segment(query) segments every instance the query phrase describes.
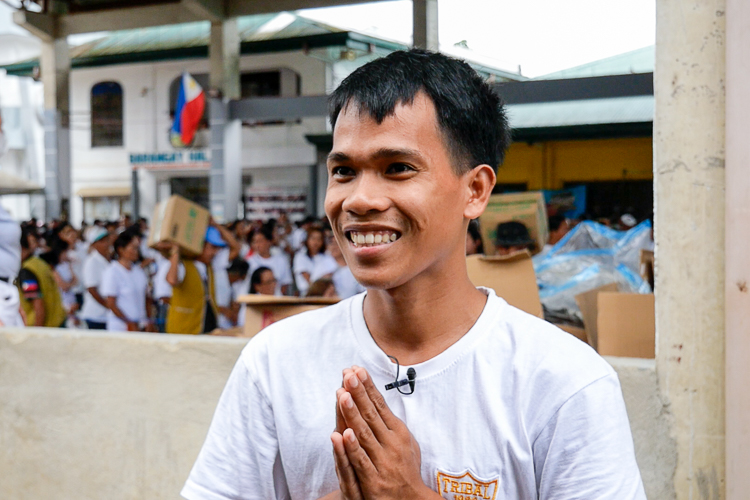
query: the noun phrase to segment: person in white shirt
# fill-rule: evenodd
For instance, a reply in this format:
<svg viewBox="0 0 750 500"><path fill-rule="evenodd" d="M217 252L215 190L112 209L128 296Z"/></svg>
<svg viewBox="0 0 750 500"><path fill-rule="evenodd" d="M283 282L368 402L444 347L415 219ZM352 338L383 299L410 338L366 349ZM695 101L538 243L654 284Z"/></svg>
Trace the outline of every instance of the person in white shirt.
<svg viewBox="0 0 750 500"><path fill-rule="evenodd" d="M107 331L154 331L153 325L148 318L148 304L147 299L148 279L142 268L138 264L140 239L133 231L123 231L116 239L114 243L114 250L117 258L108 265L99 288L100 295L106 299L108 309L106 327Z"/></svg>
<svg viewBox="0 0 750 500"><path fill-rule="evenodd" d="M20 225L5 209L0 206L0 326L23 327L24 323L23 318L20 313L20 300L18 288L13 284L21 269L21 236L22 230Z"/></svg>
<svg viewBox="0 0 750 500"><path fill-rule="evenodd" d="M324 276L333 274L339 267L334 258L327 254L325 245L324 232L321 228L314 226L308 230L304 248L296 253L293 263L293 269L295 278L295 282L301 296L305 296L311 283Z"/></svg>
<svg viewBox="0 0 750 500"><path fill-rule="evenodd" d="M272 254L272 249L273 233L267 226L263 226L252 234L251 245L253 253L247 260L249 267L249 275L252 275L255 270L261 267L267 267L272 270L276 280L276 290L275 295L291 295L292 275L291 269L287 256L283 253Z"/></svg>
<svg viewBox="0 0 750 500"><path fill-rule="evenodd" d="M105 298L100 295L98 290L105 272L108 266L112 248L112 237L107 230L99 226L94 226L86 233L89 240L89 246L91 250L84 262L82 279L83 285L86 289L81 315L90 330L106 330L106 324L108 308Z"/></svg>
<svg viewBox="0 0 750 500"><path fill-rule="evenodd" d="M444 55L418 50L395 52L364 65L348 76L330 97L333 147L327 159L329 179L324 208L353 275L368 291L334 305L296 315L270 325L248 342L226 384L202 449L181 494L188 499L376 499L645 500L620 386L615 371L589 346L543 320L512 307L490 290L473 286L467 274L465 245L468 223L484 211L496 180L495 170L510 139L501 101L489 85L467 64Z"/></svg>
<svg viewBox="0 0 750 500"><path fill-rule="evenodd" d="M327 239L327 251L335 260L339 267L332 273L331 278L336 290L336 294L339 298L344 299L365 291L365 288L357 282L347 264L339 246L335 238Z"/></svg>

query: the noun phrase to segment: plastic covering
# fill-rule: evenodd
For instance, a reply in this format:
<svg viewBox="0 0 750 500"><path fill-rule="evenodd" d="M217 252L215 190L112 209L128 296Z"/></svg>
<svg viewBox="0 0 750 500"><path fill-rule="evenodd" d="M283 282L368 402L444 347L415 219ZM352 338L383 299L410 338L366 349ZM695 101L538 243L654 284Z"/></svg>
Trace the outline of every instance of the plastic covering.
<svg viewBox="0 0 750 500"><path fill-rule="evenodd" d="M651 293L651 288L639 275L640 259L640 250L651 246L651 223L647 220L626 232L620 232L591 221L586 221L579 224L547 252L536 256L533 260L542 303L545 311L545 318L551 321L582 325L582 316L575 300L576 295L610 283L617 283L619 291L629 293Z"/></svg>

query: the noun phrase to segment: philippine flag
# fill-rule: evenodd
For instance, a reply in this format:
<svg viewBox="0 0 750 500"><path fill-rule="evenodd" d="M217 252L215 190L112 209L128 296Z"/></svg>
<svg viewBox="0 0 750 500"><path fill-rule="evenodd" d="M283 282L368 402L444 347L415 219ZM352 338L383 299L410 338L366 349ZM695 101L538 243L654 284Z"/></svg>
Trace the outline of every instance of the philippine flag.
<svg viewBox="0 0 750 500"><path fill-rule="evenodd" d="M179 139L184 146L190 145L198 128L199 123L203 116L205 107L205 95L202 88L193 77L187 73L183 73L179 89L174 120L172 128L172 133L173 139Z"/></svg>

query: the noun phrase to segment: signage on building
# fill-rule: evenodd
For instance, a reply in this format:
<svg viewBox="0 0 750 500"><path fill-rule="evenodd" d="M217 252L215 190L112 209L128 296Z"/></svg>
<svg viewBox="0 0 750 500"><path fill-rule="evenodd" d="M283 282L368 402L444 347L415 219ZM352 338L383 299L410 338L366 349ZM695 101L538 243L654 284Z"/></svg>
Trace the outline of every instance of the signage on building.
<svg viewBox="0 0 750 500"><path fill-rule="evenodd" d="M267 220L270 218L278 218L282 212L287 214L291 220L298 220L304 217L307 209L307 187L274 188L250 187L245 189L245 218L252 220Z"/></svg>
<svg viewBox="0 0 750 500"><path fill-rule="evenodd" d="M130 164L133 169L160 170L185 169L205 170L210 168L210 152L207 150L186 150L179 151L148 153L130 153Z"/></svg>

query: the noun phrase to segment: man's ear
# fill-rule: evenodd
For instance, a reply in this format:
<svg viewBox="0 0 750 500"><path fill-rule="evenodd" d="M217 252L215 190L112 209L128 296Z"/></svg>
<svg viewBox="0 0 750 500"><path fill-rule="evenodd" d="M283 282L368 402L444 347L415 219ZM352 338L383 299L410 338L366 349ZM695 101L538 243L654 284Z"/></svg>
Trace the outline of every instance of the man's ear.
<svg viewBox="0 0 750 500"><path fill-rule="evenodd" d="M466 178L468 193L468 197L463 216L467 219L474 219L480 216L484 211L496 182L496 176L493 168L486 164L482 164L475 167L470 171L465 174Z"/></svg>

